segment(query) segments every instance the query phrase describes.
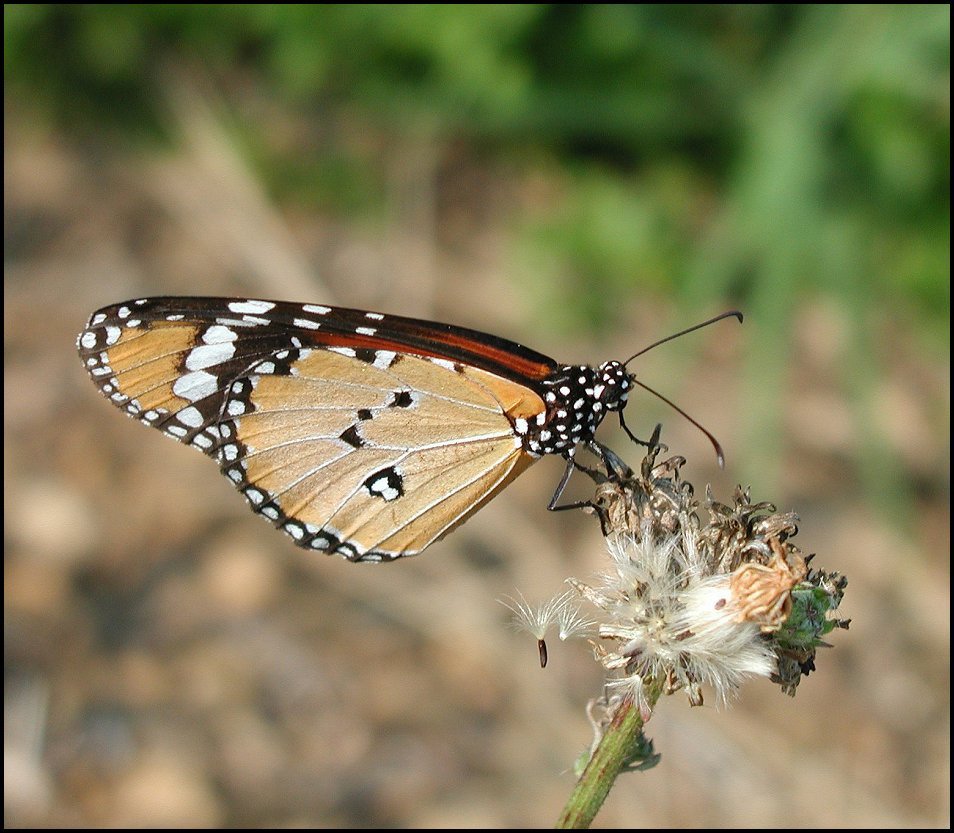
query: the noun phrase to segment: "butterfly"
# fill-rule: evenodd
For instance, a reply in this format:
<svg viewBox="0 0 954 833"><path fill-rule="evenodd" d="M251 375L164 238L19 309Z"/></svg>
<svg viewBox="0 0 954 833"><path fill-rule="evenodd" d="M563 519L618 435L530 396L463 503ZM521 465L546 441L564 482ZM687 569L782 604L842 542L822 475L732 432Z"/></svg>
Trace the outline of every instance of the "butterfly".
<svg viewBox="0 0 954 833"><path fill-rule="evenodd" d="M635 380L620 361L607 361L597 367L563 364L512 341L453 325L340 307L259 300L197 297L155 297L114 304L94 313L76 341L80 357L96 386L118 409L211 457L254 509L304 548L341 555L352 561L387 561L419 553L472 515L536 460L548 454L567 458L568 467L550 508L567 481L578 447L601 450L593 435L608 412L622 413Z"/></svg>

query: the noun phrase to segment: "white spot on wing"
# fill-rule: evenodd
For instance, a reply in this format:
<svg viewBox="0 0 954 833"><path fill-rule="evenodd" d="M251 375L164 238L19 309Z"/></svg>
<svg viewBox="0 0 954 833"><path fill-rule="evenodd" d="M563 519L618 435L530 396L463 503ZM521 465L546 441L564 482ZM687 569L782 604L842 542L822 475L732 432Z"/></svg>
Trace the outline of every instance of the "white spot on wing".
<svg viewBox="0 0 954 833"><path fill-rule="evenodd" d="M401 496L400 485L402 481L401 474L397 469L390 472L382 472L379 477L367 484L367 488L370 495L381 498L388 502L396 500ZM396 485L393 479L391 478L396 478Z"/></svg>
<svg viewBox="0 0 954 833"><path fill-rule="evenodd" d="M365 315L366 318L376 320L381 320L385 317L382 314L373 312L366 312Z"/></svg>
<svg viewBox="0 0 954 833"><path fill-rule="evenodd" d="M177 415L178 420L185 425L190 427L197 428L203 424L204 420L200 411L192 405L181 410Z"/></svg>
<svg viewBox="0 0 954 833"><path fill-rule="evenodd" d="M185 364L186 368L193 371L201 370L224 362L232 358L235 352L235 346L232 341L217 343L196 346L186 357Z"/></svg>
<svg viewBox="0 0 954 833"><path fill-rule="evenodd" d="M217 316L215 320L217 323L227 327L241 327L248 328L256 325L245 319L248 317L244 315L241 319L235 318L230 318L222 316Z"/></svg>
<svg viewBox="0 0 954 833"><path fill-rule="evenodd" d="M357 327L355 331L357 334L370 336L374 336L376 332L376 328L366 327Z"/></svg>
<svg viewBox="0 0 954 833"><path fill-rule="evenodd" d="M207 327L202 336L202 340L206 345L219 344L233 341L237 338L237 334L232 330L225 326L218 324Z"/></svg>
<svg viewBox="0 0 954 833"><path fill-rule="evenodd" d="M81 339L81 343L84 348L91 349L96 345L96 334L90 331L83 332Z"/></svg>
<svg viewBox="0 0 954 833"><path fill-rule="evenodd" d="M253 300L229 302L228 307L232 312L239 313L264 313L274 308L275 304L267 301Z"/></svg>
<svg viewBox="0 0 954 833"><path fill-rule="evenodd" d="M302 328L315 330L320 329L321 325L320 323L312 321L308 319L300 318L293 319L293 324L298 327Z"/></svg>
<svg viewBox="0 0 954 833"><path fill-rule="evenodd" d="M218 388L218 382L215 376L202 370L198 370L184 375L178 378L173 385L173 394L193 402L214 394Z"/></svg>
<svg viewBox="0 0 954 833"><path fill-rule="evenodd" d="M290 523L286 523L284 526L285 531L289 533L294 538L297 540L301 540L304 535L304 531L298 524Z"/></svg>
<svg viewBox="0 0 954 833"><path fill-rule="evenodd" d="M321 315L325 315L331 312L331 308L326 306L306 304L302 306L303 311Z"/></svg>

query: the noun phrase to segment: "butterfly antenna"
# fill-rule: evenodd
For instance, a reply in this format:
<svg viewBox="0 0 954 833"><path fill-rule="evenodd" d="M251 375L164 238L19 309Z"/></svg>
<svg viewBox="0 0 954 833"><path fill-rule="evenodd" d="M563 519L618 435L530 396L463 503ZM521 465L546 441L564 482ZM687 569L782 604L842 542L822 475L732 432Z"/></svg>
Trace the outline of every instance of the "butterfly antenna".
<svg viewBox="0 0 954 833"><path fill-rule="evenodd" d="M660 345L692 332L710 325L726 318L731 317L737 318L740 323L743 321L743 314L737 310L730 310L705 321L659 340L642 349L629 358L624 364L624 366L628 365L631 361Z"/></svg>
<svg viewBox="0 0 954 833"><path fill-rule="evenodd" d="M703 433L707 436L715 451L720 469L724 468L724 454L721 445L712 433L673 402L652 388L638 380L634 375L630 375L630 381L646 390L667 404L680 414ZM729 310L703 322L668 336L653 343L634 354L623 364L625 365L652 349L660 345L729 317L735 317L740 323L744 320L742 313L737 310ZM624 428L631 438L635 439L622 420L622 411L620 411L620 420Z"/></svg>
<svg viewBox="0 0 954 833"><path fill-rule="evenodd" d="M630 381L646 390L667 404L686 419L703 433L708 438L716 453L717 457L717 461L720 469L724 469L725 460L723 450L721 445L712 433L677 405L654 389L643 383L634 377L630 375ZM629 432L624 424L623 428Z"/></svg>

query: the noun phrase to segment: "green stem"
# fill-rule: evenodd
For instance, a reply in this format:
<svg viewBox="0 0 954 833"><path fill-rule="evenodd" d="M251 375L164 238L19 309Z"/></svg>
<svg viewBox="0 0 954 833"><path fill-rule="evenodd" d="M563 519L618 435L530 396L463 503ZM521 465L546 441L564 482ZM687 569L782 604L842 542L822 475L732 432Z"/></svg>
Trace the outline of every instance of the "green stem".
<svg viewBox="0 0 954 833"><path fill-rule="evenodd" d="M556 827L564 829L588 829L605 800L618 775L633 762L636 752L641 747L643 720L640 711L631 694L627 694L618 705L609 724L586 766L564 808ZM649 707L653 708L660 695L662 686L655 681L647 679L644 683L644 695Z"/></svg>

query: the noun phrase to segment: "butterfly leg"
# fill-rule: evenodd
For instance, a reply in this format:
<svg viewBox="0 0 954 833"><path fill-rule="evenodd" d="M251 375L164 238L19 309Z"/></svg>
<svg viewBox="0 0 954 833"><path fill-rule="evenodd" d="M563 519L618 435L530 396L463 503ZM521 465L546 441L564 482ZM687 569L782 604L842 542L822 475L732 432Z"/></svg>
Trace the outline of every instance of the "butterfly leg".
<svg viewBox="0 0 954 833"><path fill-rule="evenodd" d="M613 450L594 439L590 441L588 445L591 451L600 458L606 470L605 476L602 472L588 472L598 484L610 481L619 482L629 479L633 476L633 471Z"/></svg>
<svg viewBox="0 0 954 833"><path fill-rule="evenodd" d="M566 487L574 469L578 465L573 458L572 453L568 453L566 457L567 461L567 465L563 474L547 506L548 511L560 511L568 509L579 508L588 504L588 502L578 502L570 504L560 505L556 504L562 495Z"/></svg>
<svg viewBox="0 0 954 833"><path fill-rule="evenodd" d="M594 447L590 450L602 457L604 463L607 467L608 474L604 475L600 472L588 469L575 461L571 455L567 456L567 465L564 474L547 507L551 511L559 511L582 508L595 514L599 518L603 536L609 535L609 529L607 523L608 517L604 507L598 501L586 500L556 505L565 488L574 468L579 468L590 474L597 483L605 483L611 480L624 478L627 474L632 477L632 472L626 464L609 449L594 442Z"/></svg>
<svg viewBox="0 0 954 833"><path fill-rule="evenodd" d="M623 411L619 411L619 419L621 427L632 441L647 448L648 456L654 457L662 452L668 451L668 447L660 443L659 439L661 431L661 423L657 423L649 440L645 441L640 439L634 435L624 421Z"/></svg>
<svg viewBox="0 0 954 833"><path fill-rule="evenodd" d="M607 447L595 440L591 440L585 445L595 456L599 457L605 468L605 474L601 471L586 466L575 459L575 452L579 445L566 453L567 465L563 475L547 507L548 511L561 511L570 509L585 508L596 509L596 505L591 500L577 501L566 504L556 505L562 495L574 470L578 469L589 476L599 485L610 480L622 480L632 476L632 471L619 456Z"/></svg>
<svg viewBox="0 0 954 833"><path fill-rule="evenodd" d="M661 430L661 423L657 423L652 435L648 441L639 439L630 429L625 422L623 409L618 411L618 416L620 425L629 438L634 442L645 447L650 451L654 449L660 450L664 447L659 444L659 438Z"/></svg>

